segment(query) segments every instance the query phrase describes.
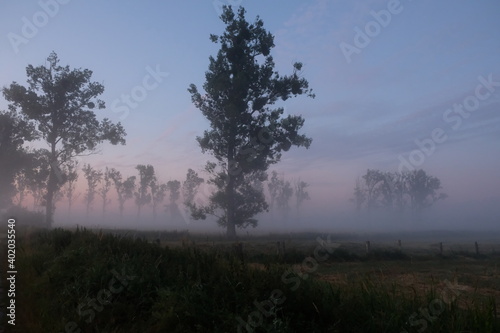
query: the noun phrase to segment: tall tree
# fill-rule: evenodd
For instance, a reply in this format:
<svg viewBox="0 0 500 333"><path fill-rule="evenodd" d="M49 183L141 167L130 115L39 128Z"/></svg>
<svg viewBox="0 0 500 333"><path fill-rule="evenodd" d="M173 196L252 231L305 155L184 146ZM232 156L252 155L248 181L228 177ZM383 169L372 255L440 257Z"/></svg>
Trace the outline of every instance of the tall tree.
<svg viewBox="0 0 500 333"><path fill-rule="evenodd" d="M191 211L195 205L195 199L199 189L200 185L204 183L204 179L198 176L198 173L193 170L194 169L189 168L186 175L186 180L182 184L182 192L184 208L187 216L190 216L190 219L194 218L190 215L190 211Z"/></svg>
<svg viewBox="0 0 500 333"><path fill-rule="evenodd" d="M428 175L423 169L410 171L407 176L407 188L410 200L412 210L418 220L420 220L423 209L431 206L438 200L444 199L448 196L443 193L438 193L438 190L441 189L441 181L436 177Z"/></svg>
<svg viewBox="0 0 500 333"><path fill-rule="evenodd" d="M306 189L309 185L309 184L299 179L295 184L295 192L294 190L296 200L296 204L297 214L298 212L300 207L305 200L310 200L310 198L309 194Z"/></svg>
<svg viewBox="0 0 500 333"><path fill-rule="evenodd" d="M25 170L29 173L28 178L29 179L28 186L33 197L33 203L34 209L38 209L46 205L46 199L47 181L50 171L49 158L47 149L37 149L30 153L30 162L31 168Z"/></svg>
<svg viewBox="0 0 500 333"><path fill-rule="evenodd" d="M399 212L403 212L407 203L407 195L408 191L407 184L408 172L395 172L393 178L393 183L392 187L394 208Z"/></svg>
<svg viewBox="0 0 500 333"><path fill-rule="evenodd" d="M279 179L277 171L273 170L271 175L271 179L269 181L268 185L268 189L270 196L270 205L271 211L274 207L274 204L280 188L280 179Z"/></svg>
<svg viewBox="0 0 500 333"><path fill-rule="evenodd" d="M69 66L61 66L56 53L52 52L47 59L47 65L36 67L28 65L26 69L28 88L22 86L15 82L3 90L4 97L10 103L9 107L12 111L19 110L28 119L32 120L36 125L37 132L49 147L49 159L50 171L47 182L46 205L46 224L51 225L53 221L54 207L54 195L62 185L60 176L61 166L76 156L95 152L100 143L107 141L114 145L121 143L125 145L125 132L120 123L112 124L108 118L98 121L94 112L94 108L101 109L105 108L105 103L97 97L103 93L104 87L96 82L91 82L92 71L85 69L76 69L70 70Z"/></svg>
<svg viewBox="0 0 500 333"><path fill-rule="evenodd" d="M64 170L67 175L67 179L65 187L65 191L66 197L68 201L68 216L71 216L71 211L73 203L73 199L75 198L76 183L79 177L77 169L78 165L78 160L72 160L65 164Z"/></svg>
<svg viewBox="0 0 500 333"><path fill-rule="evenodd" d="M107 205L111 202L109 198L108 199L108 194L111 188L112 184L112 180L110 176L110 171L108 167L107 166L102 174L102 177L101 186L99 190L99 195L101 196L102 202L102 213L104 218L106 211L106 209Z"/></svg>
<svg viewBox="0 0 500 333"><path fill-rule="evenodd" d="M379 205L379 200L381 193L381 189L380 187L384 180L384 175L382 171L376 170L368 169L366 174L362 176L365 184L366 194L366 198L367 210L370 211L377 208Z"/></svg>
<svg viewBox="0 0 500 333"><path fill-rule="evenodd" d="M276 206L273 208L278 208L284 213L286 213L290 207L289 205L289 201L292 197L294 193L294 190L291 185L290 181L285 181L284 174L280 177L277 172L273 170L271 179L268 183L268 187L270 194L271 198L271 202L275 202ZM308 196L307 192L302 192L304 193L299 193L300 198L305 201L305 196ZM302 186L308 186L305 182ZM299 201L299 196L295 198ZM301 195L305 195L302 199ZM298 201L295 202L298 203Z"/></svg>
<svg viewBox="0 0 500 333"><path fill-rule="evenodd" d="M356 184L354 190L354 196L351 200L355 205L357 213L361 211L366 200L366 192L364 187L364 183L359 178L356 180Z"/></svg>
<svg viewBox="0 0 500 333"><path fill-rule="evenodd" d="M190 167L187 172L186 179L182 184L182 190L184 205L188 206L188 205L193 203L199 187L205 180L197 175L199 174L192 169Z"/></svg>
<svg viewBox="0 0 500 333"><path fill-rule="evenodd" d="M278 207L283 210L286 214L290 207L289 205L289 201L293 195L293 189L290 182L283 179L281 179L279 188L278 193L276 199Z"/></svg>
<svg viewBox="0 0 500 333"><path fill-rule="evenodd" d="M124 206L127 200L131 199L134 195L135 185L135 181L136 177L134 176L129 177L124 181L122 180L122 176L120 172L113 168L110 171L110 177L114 184L117 193L119 205L120 217L123 218Z"/></svg>
<svg viewBox="0 0 500 333"><path fill-rule="evenodd" d="M170 192L169 197L170 204L167 207L171 214L172 215L173 215L175 211L176 213L178 208L177 205L177 201L180 197L180 189L181 185L180 181L176 180L171 180L173 181L168 181L166 185L166 189Z"/></svg>
<svg viewBox="0 0 500 333"><path fill-rule="evenodd" d="M147 204L151 203L151 195L149 192L150 185L154 178L155 174L154 167L151 165L137 165L136 168L139 172L139 181L137 190L135 193L136 204L138 208L138 217L140 216L142 207Z"/></svg>
<svg viewBox="0 0 500 333"><path fill-rule="evenodd" d="M151 198L153 209L153 216L156 220L157 214L157 210L155 209L159 206L158 205L162 203L166 195L167 190L168 188L166 184L163 184L159 182L156 176L155 176L151 182L150 184L151 194Z"/></svg>
<svg viewBox="0 0 500 333"><path fill-rule="evenodd" d="M27 170L30 167L28 166L19 170L15 176L15 184L17 203L18 206L22 207L22 206L24 199L28 193L29 189L29 182Z"/></svg>
<svg viewBox="0 0 500 333"><path fill-rule="evenodd" d="M97 187L101 180L102 176L102 172L93 169L89 164L85 164L82 170L84 174L87 181L87 191L85 195L87 221L89 216L89 212L92 206L97 191Z"/></svg>
<svg viewBox="0 0 500 333"><path fill-rule="evenodd" d="M225 6L220 19L226 24L226 31L220 36L210 35L211 42L220 43L220 49L216 57L209 57L209 68L205 75L206 81L203 86L205 93L200 93L195 85L191 84L189 90L194 104L210 122L211 129L204 132L197 140L203 152L208 152L216 158L216 163L208 162L205 169L210 175L210 182L216 186L216 191L210 198L210 203L203 207L193 207L193 218L205 218L209 214L216 216L220 225L226 228L227 236L233 239L236 235L236 227L256 226L257 222L252 216L269 208L262 193L257 196L254 188L250 189L247 182L250 178L259 178L261 182L267 179L266 171L270 165L279 162L282 151L288 151L292 145L309 147L312 140L298 133L305 121L301 116L282 117L284 108L271 108L279 100L285 101L291 97L304 94L314 98L307 81L299 76L303 65L297 62L293 66L293 73L289 76L280 76L274 69L275 64L270 52L274 45L274 36L264 29L262 20L258 17L252 25L245 20L245 11L241 6L235 14L230 6Z"/></svg>
<svg viewBox="0 0 500 333"><path fill-rule="evenodd" d="M22 118L13 111L10 112L0 112L0 209L11 205L11 199L15 191L14 182L15 177L19 170L29 167L29 158L26 151L23 147L24 141L32 141L37 138L34 126L29 122Z"/></svg>

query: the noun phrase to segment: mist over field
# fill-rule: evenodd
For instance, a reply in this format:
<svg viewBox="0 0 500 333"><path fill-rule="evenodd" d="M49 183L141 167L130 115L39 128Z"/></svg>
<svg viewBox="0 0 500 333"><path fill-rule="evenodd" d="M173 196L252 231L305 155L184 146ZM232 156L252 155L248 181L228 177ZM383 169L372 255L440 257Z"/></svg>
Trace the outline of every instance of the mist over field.
<svg viewBox="0 0 500 333"><path fill-rule="evenodd" d="M456 230L498 231L500 227L499 127L500 85L497 3L493 1L457 4L451 0L435 3L402 1L354 1L347 3L320 0L237 3L246 7L246 16L251 22L258 14L274 37L273 61L282 76L291 73L295 62L303 64L298 73L307 80L315 99L303 96L277 101L273 108L283 107L282 117L301 116L305 121L299 133L313 140L308 148L296 146L282 152L281 161L268 167L268 180L261 183L267 204L272 201L269 186L272 170L293 189L285 204L257 214L258 227L237 228L237 234L300 231L392 232L418 230ZM9 88L12 82L26 86L26 66L45 66L50 52L56 52L61 66L92 70L92 80L104 85L99 99L106 103L103 109L94 108L98 121L107 118L124 126L126 145L99 144L91 154L83 153L72 159L78 162L73 201L69 210L66 185L60 187L64 197L55 199L54 227L88 226L92 227L197 231L223 233L213 217L193 221L183 201L182 184L190 167L205 181L197 190L195 202L205 205L214 189L205 183L211 176L204 171L206 162L215 160L209 152L203 154L196 138L210 128L210 123L192 101L188 89L191 82L202 89L210 57L217 55L218 46L210 41L209 34L220 34L225 26L219 18L224 2L158 4L79 2L61 2L54 0L28 4L2 3L0 29L3 33L1 52L2 88ZM86 164L103 173L107 167L119 171L123 177L139 176L137 165L153 165L158 184L179 180L181 194L173 206L169 204L168 190L153 214L151 202L144 204L138 217L134 196L125 203L123 217L119 213L119 205L115 187L109 189L105 214L98 191L88 210L85 198L88 188L82 169ZM368 170L392 173L422 170L439 180L439 186L429 193L416 217L411 194L404 194L405 204L398 208L383 191L384 178L368 193L370 184L361 185L362 198L354 196L356 186ZM46 214L43 205L28 186L24 198L12 192L12 203ZM295 187L299 181L305 182L308 197L297 206ZM42 139L23 143L25 149L49 148ZM0 110L7 111L11 102L4 97L0 99ZM436 199L441 192L446 198Z"/></svg>
<svg viewBox="0 0 500 333"><path fill-rule="evenodd" d="M500 3L496 0L459 1L365 0L263 0L157 1L39 0L35 1L0 1L0 286L0 332L180 332L486 332L500 332Z"/></svg>

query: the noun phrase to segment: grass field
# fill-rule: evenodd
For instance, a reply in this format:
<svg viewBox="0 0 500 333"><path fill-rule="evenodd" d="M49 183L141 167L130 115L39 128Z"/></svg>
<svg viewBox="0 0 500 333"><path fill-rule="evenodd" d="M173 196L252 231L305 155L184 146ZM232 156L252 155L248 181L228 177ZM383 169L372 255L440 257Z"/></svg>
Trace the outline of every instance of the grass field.
<svg viewBox="0 0 500 333"><path fill-rule="evenodd" d="M20 227L17 231L17 261L16 326L7 325L7 332L494 332L500 331L500 244L488 235L479 242L479 254L475 253L474 241L455 236L446 238L439 235L365 235L300 233L243 237L236 242L225 241L220 235L192 235L187 232L140 232L120 230L41 230ZM442 254L439 247L440 237L444 243ZM371 240L368 252L365 240ZM402 239L401 249L397 243L397 239ZM6 269L5 259L1 266Z"/></svg>

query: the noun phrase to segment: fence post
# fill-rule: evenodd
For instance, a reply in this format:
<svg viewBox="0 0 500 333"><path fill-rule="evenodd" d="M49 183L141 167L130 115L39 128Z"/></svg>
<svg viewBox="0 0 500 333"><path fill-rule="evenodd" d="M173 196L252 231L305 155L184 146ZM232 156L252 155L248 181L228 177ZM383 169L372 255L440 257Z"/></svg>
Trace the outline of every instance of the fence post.
<svg viewBox="0 0 500 333"><path fill-rule="evenodd" d="M475 243L475 248L476 256L480 255L479 254L479 246L477 240Z"/></svg>
<svg viewBox="0 0 500 333"><path fill-rule="evenodd" d="M439 243L440 255L444 254L443 253L443 243L441 242Z"/></svg>
<svg viewBox="0 0 500 333"><path fill-rule="evenodd" d="M371 247L370 245L370 241L366 241L366 254L369 254L371 250L370 247Z"/></svg>

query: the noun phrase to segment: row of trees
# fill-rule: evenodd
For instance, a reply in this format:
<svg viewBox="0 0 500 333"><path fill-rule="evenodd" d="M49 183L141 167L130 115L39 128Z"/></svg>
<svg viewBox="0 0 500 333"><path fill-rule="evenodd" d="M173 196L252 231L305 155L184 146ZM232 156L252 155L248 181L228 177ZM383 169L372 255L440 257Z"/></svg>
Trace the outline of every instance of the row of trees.
<svg viewBox="0 0 500 333"><path fill-rule="evenodd" d="M315 97L305 79L301 77L302 63L293 64L293 74L282 76L277 71L270 51L274 46L274 36L263 28L263 21L258 17L253 24L246 21L244 8L234 12L230 6L225 6L220 19L226 24L226 30L221 36L209 35L213 43L221 43L216 57L209 56L210 62L202 92L193 84L188 89L194 104L210 122L210 129L197 139L202 151L210 153L216 160L207 162L205 170L209 175L207 182L215 188L206 205L191 204L190 208L193 217L203 219L208 215L216 216L219 224L225 227L229 238L236 236L235 227L257 226L255 215L268 209L261 183L267 179L267 171L270 165L280 162L282 153L287 151L293 146L309 148L312 140L299 132L305 122L301 115L283 117L284 109L274 107L274 103L301 95ZM2 113L2 133L0 139L0 155L2 163L1 185L5 186L1 204L6 204L13 190L15 170L23 166L24 141L40 140L49 146L38 154L47 162L41 170L40 180L45 187L44 204L46 208L46 224L52 225L56 197L61 188L71 177L69 170L75 157L94 153L99 145L106 141L114 145L125 144L125 132L120 123L114 124L105 118L99 122L93 110L104 109L106 103L98 98L105 90L101 84L91 81L92 71L60 66L58 56L53 51L48 58L48 66L27 66L28 87L13 82L9 87L3 88L3 95L9 103L9 113ZM151 171L145 165L138 178L139 193L136 198L140 208L150 200L153 204L165 189L160 185L152 185ZM143 189L149 185L149 194ZM90 180L95 176L89 171ZM87 199L93 199L88 192Z"/></svg>
<svg viewBox="0 0 500 333"><path fill-rule="evenodd" d="M199 187L205 181L192 169L188 169L185 180L181 183L177 180L171 180L165 183L159 181L152 165L137 165L138 176L123 177L121 172L113 168L106 167L103 171L96 169L85 163L79 174L78 161L72 161L64 165L63 173L65 178L64 185L56 191L54 203L66 198L68 205L68 216L71 216L71 211L74 201L80 197L81 193L76 193L76 185L81 173L86 181L86 188L83 198L86 209L87 219L97 197L99 197L102 204L102 217L106 216L107 206L111 203L110 192L114 187L120 216L123 217L126 202L133 198L137 209L137 216L140 217L143 206L151 206L154 219L157 214L157 209L168 195L169 203L165 205L166 211L174 216L180 212L177 202L182 196L187 215L191 214L189 209L194 206ZM46 183L48 172L41 172L48 169L47 159L40 158L42 151L37 150L25 155L31 158L29 167L18 169L15 175L13 184L15 188L17 205L22 206L26 197L31 195L35 209L45 205ZM311 199L306 189L309 185L299 179L292 185L290 181L284 179L283 175L279 176L277 172L273 171L272 176L267 185L271 209L279 210L287 216L290 209L290 200L295 196L295 207L298 211L303 201ZM255 183L251 186L263 189L263 183Z"/></svg>
<svg viewBox="0 0 500 333"><path fill-rule="evenodd" d="M310 196L306 189L309 185L309 184L299 179L292 185L289 181L285 181L283 176L279 177L277 171L272 171L272 175L270 180L268 184L268 189L270 197L270 210L276 207L287 212L290 208L289 202L292 197L295 196L295 207L298 213L300 207L305 200L310 200Z"/></svg>
<svg viewBox="0 0 500 333"><path fill-rule="evenodd" d="M204 170L209 176L206 182L214 189L206 203L195 202L196 188L204 181L191 169L192 184L183 186L185 203L194 219L204 219L209 215L215 216L219 225L226 228L228 237L235 237L237 227L257 226L256 215L269 209L262 184L268 180L268 168L280 161L282 154L293 146L309 148L313 139L299 133L304 124L304 117L297 115L284 116L284 108L273 106L278 102L301 95L315 98L307 82L301 75L302 63L293 63L293 74L283 76L276 72L271 50L274 46L274 36L265 30L259 16L253 24L246 21L244 8L234 12L230 6L225 6L221 18L226 25L226 31L220 36L210 35L212 41L221 45L216 57L210 56L202 92L192 83L188 89L193 103L209 121L211 128L196 138L203 153L208 153L215 159L207 162ZM45 206L47 226L52 224L56 201L64 194L62 188L66 185L66 196L71 207L77 179L75 157L95 153L100 143L125 144L125 132L120 123L114 124L106 118L99 122L94 111L105 108L105 103L98 98L105 90L101 84L91 81L92 71L60 66L58 56L53 51L47 59L47 65L36 67L29 65L26 69L28 87L13 83L1 91L9 104L9 112L0 112L0 208L8 205L17 185L18 202L23 202L25 189L30 190L37 204ZM358 210L372 211L381 207L402 211L408 208L416 215L446 195L436 193L440 186L439 178L429 176L422 170L403 173L394 173L368 170L367 174L357 181L353 200ZM163 184L157 180L153 167L149 165L137 165L139 175L125 178L115 169L97 171L87 165L83 169L88 187L85 197L88 211L97 194L103 199L103 213L108 203L108 194L113 184L116 189L121 215L127 200L135 198L139 216L143 206L151 204L154 214L169 190L171 210L180 195L181 182L173 181ZM307 184L299 180L293 186L273 172L268 187L271 207L288 208L290 199L295 192L297 209L308 197ZM24 143L39 140L47 145L48 149L28 150Z"/></svg>
<svg viewBox="0 0 500 333"><path fill-rule="evenodd" d="M408 210L418 218L420 218L423 210L430 207L439 200L445 199L448 195L438 192L441 188L441 181L436 177L429 175L422 169L410 171L398 172L386 172L368 169L365 175L357 179L352 200L358 212L364 210L370 212L382 209L395 212L403 212Z"/></svg>
<svg viewBox="0 0 500 333"><path fill-rule="evenodd" d="M85 200L88 214L96 194L100 196L102 200L102 212L104 217L106 210L106 206L111 202L108 198L108 193L113 186L116 191L119 208L120 216L123 217L125 203L134 197L137 208L137 216L141 217L141 212L144 206L151 205L154 218L157 218L157 210L168 194L169 200L169 204L165 205L167 211L174 215L178 209L177 202L181 195L181 182L177 180L171 180L166 183L161 183L158 179L153 165L137 165L138 176L131 176L125 179L119 171L113 168L107 168L103 171L95 170L89 165L85 165L82 170L87 181L87 190L85 194ZM182 184L182 192L185 204L192 202L195 197L199 186L205 181L193 170L189 168L186 178ZM71 185L68 182L66 194L70 194ZM68 202L71 206L71 199L68 195ZM100 184L100 188L96 187Z"/></svg>

